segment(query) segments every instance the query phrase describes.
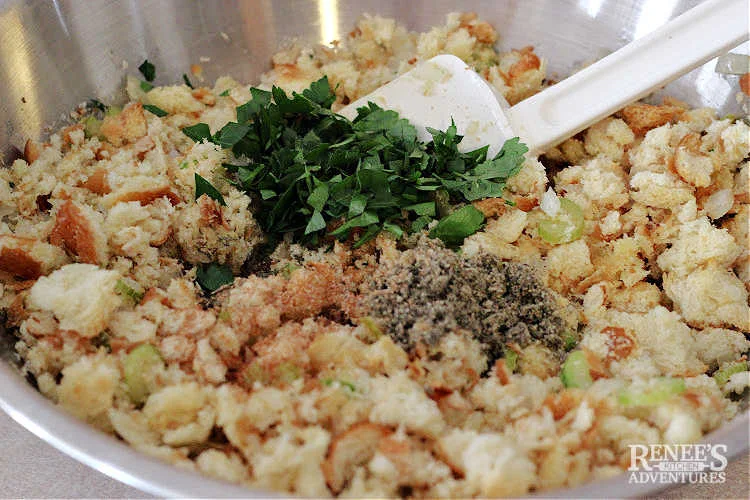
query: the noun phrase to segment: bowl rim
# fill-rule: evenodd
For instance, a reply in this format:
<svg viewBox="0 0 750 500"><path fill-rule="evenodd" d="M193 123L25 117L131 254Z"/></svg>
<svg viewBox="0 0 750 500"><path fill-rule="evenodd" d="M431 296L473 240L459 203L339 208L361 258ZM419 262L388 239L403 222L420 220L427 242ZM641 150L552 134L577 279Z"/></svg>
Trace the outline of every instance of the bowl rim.
<svg viewBox="0 0 750 500"><path fill-rule="evenodd" d="M199 472L181 468L142 453L112 436L106 434L67 413L32 387L21 375L18 368L3 360L0 364L0 408L20 425L53 447L80 462L116 480L150 494L163 497L279 498L287 496L274 492L254 489L211 478ZM627 471L610 478L590 482L574 488L545 491L530 495L529 497L564 498L639 497L679 485L678 483L661 483L629 484ZM729 460L750 449L747 437L750 420L750 409L738 414L734 419L704 437L702 443L719 443L728 445L726 455Z"/></svg>

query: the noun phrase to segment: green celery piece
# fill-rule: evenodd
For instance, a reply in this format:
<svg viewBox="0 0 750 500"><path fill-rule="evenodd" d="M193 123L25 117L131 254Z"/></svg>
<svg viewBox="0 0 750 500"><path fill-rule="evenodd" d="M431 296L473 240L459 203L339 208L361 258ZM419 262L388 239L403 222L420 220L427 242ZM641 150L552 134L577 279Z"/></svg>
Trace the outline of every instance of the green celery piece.
<svg viewBox="0 0 750 500"><path fill-rule="evenodd" d="M147 374L164 365L164 361L159 350L154 346L150 344L141 344L132 350L126 357L123 363L124 380L127 390L128 395L134 403L139 404L145 402L150 392Z"/></svg>
<svg viewBox="0 0 750 500"><path fill-rule="evenodd" d="M565 198L560 198L560 212L553 217L544 219L539 223L538 229L540 237L546 241L555 245L569 243L578 239L582 236L584 227L584 217L582 209L575 203Z"/></svg>
<svg viewBox="0 0 750 500"><path fill-rule="evenodd" d="M712 376L718 385L721 386L725 385L733 375L748 370L748 363L744 360L725 363L720 369L715 372Z"/></svg>
<svg viewBox="0 0 750 500"><path fill-rule="evenodd" d="M129 285L123 280L119 279L115 285L115 292L121 296L126 297L136 305L140 303L143 298L144 294L136 290Z"/></svg>
<svg viewBox="0 0 750 500"><path fill-rule="evenodd" d="M638 388L628 387L619 391L617 398L619 403L623 406L656 406L665 402L673 397L683 393L686 389L685 380L681 378L661 377L651 382L650 387Z"/></svg>
<svg viewBox="0 0 750 500"><path fill-rule="evenodd" d="M562 382L565 387L572 388L579 388L584 389L589 387L594 383L590 371L590 366L583 351L575 351L569 354L562 366L560 376Z"/></svg>
<svg viewBox="0 0 750 500"><path fill-rule="evenodd" d="M517 369L519 356L516 352L511 349L506 347L503 351L505 362L506 367L513 373Z"/></svg>

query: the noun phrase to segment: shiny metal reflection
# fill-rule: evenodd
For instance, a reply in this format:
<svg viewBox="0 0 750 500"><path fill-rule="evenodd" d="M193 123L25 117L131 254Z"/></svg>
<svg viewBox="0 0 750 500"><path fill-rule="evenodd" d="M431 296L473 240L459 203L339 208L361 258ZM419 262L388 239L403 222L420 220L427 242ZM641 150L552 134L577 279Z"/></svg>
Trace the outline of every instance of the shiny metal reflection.
<svg viewBox="0 0 750 500"><path fill-rule="evenodd" d="M338 0L318 0L318 12L320 19L320 43L324 45L329 45L333 42L341 39L339 32L338 13Z"/></svg>

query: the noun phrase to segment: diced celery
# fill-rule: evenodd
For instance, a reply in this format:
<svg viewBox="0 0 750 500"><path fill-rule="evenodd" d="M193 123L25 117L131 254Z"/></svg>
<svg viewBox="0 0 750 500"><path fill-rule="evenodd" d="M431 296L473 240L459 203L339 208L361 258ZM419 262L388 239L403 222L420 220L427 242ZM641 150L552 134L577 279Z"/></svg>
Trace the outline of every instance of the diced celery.
<svg viewBox="0 0 750 500"><path fill-rule="evenodd" d="M590 367L584 351L576 351L569 354L562 366L560 376L562 382L565 387L572 388L587 388L593 384L593 380L590 371Z"/></svg>
<svg viewBox="0 0 750 500"><path fill-rule="evenodd" d="M101 122L102 121L91 115L84 117L81 123L84 127L84 133L86 138L90 138L99 136L101 126Z"/></svg>
<svg viewBox="0 0 750 500"><path fill-rule="evenodd" d="M144 294L135 289L123 279L121 279L116 282L115 289L116 293L130 300L136 305L140 303L143 298Z"/></svg>
<svg viewBox="0 0 750 500"><path fill-rule="evenodd" d="M275 374L278 380L285 383L289 383L299 378L302 374L302 369L298 366L293 363L289 362L282 362L276 367Z"/></svg>
<svg viewBox="0 0 750 500"><path fill-rule="evenodd" d="M376 340L383 336L383 332L382 331L374 320L368 316L360 318L360 322L368 331L373 340Z"/></svg>
<svg viewBox="0 0 750 500"><path fill-rule="evenodd" d="M584 227L584 217L582 209L574 202L565 198L561 198L559 212L553 217L541 220L538 226L539 236L546 241L555 245L560 244L569 243L578 239L582 236Z"/></svg>
<svg viewBox="0 0 750 500"><path fill-rule="evenodd" d="M110 106L106 109L105 114L105 116L115 116L119 115L122 111L122 108L118 106Z"/></svg>
<svg viewBox="0 0 750 500"><path fill-rule="evenodd" d="M684 379L667 377L661 377L651 382L648 387L640 388L629 387L620 391L618 395L618 402L624 406L656 406L682 393L686 390L686 385Z"/></svg>
<svg viewBox="0 0 750 500"><path fill-rule="evenodd" d="M139 404L144 402L150 393L149 380L148 374L157 368L164 365L164 362L160 352L156 347L150 344L142 344L133 349L127 356L124 361L124 381L127 387L129 397L135 403Z"/></svg>
<svg viewBox="0 0 750 500"><path fill-rule="evenodd" d="M505 362L505 367L513 373L517 368L519 355L516 352L509 348L505 347L503 350Z"/></svg>
<svg viewBox="0 0 750 500"><path fill-rule="evenodd" d="M326 378L321 380L322 384L326 386L331 386L335 383L338 383L342 387L346 388L352 392L356 392L356 387L353 383L343 380Z"/></svg>
<svg viewBox="0 0 750 500"><path fill-rule="evenodd" d="M737 373L740 373L748 370L748 363L745 361L736 361L734 362L726 363L718 370L713 374L713 378L719 386L722 386L728 382L731 377Z"/></svg>

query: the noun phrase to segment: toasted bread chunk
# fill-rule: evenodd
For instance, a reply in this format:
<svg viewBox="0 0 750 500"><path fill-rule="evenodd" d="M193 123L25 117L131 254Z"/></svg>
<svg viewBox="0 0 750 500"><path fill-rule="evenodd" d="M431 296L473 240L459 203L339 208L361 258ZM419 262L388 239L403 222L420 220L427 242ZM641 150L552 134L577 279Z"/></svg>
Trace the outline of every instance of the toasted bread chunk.
<svg viewBox="0 0 750 500"><path fill-rule="evenodd" d="M81 185L83 187L94 193L102 195L109 193L111 189L108 183L107 176L107 170L100 168L94 171Z"/></svg>
<svg viewBox="0 0 750 500"><path fill-rule="evenodd" d="M80 205L66 199L57 211L55 223L49 241L54 245L64 248L74 255L81 262L92 264L104 264L107 260L107 244L105 235L101 227L101 215L89 207Z"/></svg>
<svg viewBox="0 0 750 500"><path fill-rule="evenodd" d="M142 105L139 103L130 103L124 107L122 112L117 115L106 117L101 124L100 133L105 137L107 141L116 146L120 146L126 143L134 142L147 134L148 128Z"/></svg>
<svg viewBox="0 0 750 500"><path fill-rule="evenodd" d="M48 311L54 314L63 330L72 330L85 337L94 337L106 328L113 313L122 302L115 290L116 283L120 276L117 272L104 270L89 264L69 264L46 276L39 278L30 291L27 302L30 309Z"/></svg>
<svg viewBox="0 0 750 500"><path fill-rule="evenodd" d="M0 270L19 278L28 279L36 279L65 264L68 260L64 252L58 247L30 238L25 238L8 235L0 235Z"/></svg>
<svg viewBox="0 0 750 500"><path fill-rule="evenodd" d="M142 191L130 191L122 193L117 197L117 202L124 202L137 201L142 205L147 205L152 203L159 198L166 197L173 205L178 204L180 200L177 194L169 187L165 186L154 189L149 189Z"/></svg>
<svg viewBox="0 0 750 500"><path fill-rule="evenodd" d="M126 202L137 201L143 206L148 205L161 198L166 197L172 205L178 204L181 200L169 180L164 177L155 178L143 175L137 175L121 180L112 187L112 192L106 196L102 201L105 207L110 208L120 202Z"/></svg>
<svg viewBox="0 0 750 500"><path fill-rule="evenodd" d="M679 119L685 111L682 107L670 105L653 105L642 103L634 103L623 108L619 113L623 119L636 135L644 135L647 131Z"/></svg>
<svg viewBox="0 0 750 500"><path fill-rule="evenodd" d="M24 158L28 164L32 164L40 155L40 145L30 139L28 139L25 144L24 151Z"/></svg>
<svg viewBox="0 0 750 500"><path fill-rule="evenodd" d="M327 484L336 493L340 492L351 477L356 466L364 464L371 459L377 449L378 443L391 432L387 427L371 423L365 422L353 426L348 430L334 438L330 446L328 456L321 466L325 476Z"/></svg>

